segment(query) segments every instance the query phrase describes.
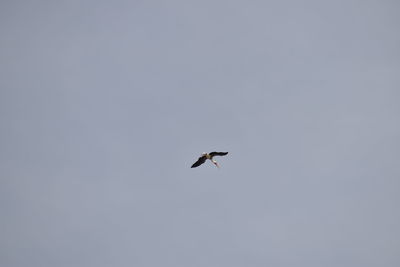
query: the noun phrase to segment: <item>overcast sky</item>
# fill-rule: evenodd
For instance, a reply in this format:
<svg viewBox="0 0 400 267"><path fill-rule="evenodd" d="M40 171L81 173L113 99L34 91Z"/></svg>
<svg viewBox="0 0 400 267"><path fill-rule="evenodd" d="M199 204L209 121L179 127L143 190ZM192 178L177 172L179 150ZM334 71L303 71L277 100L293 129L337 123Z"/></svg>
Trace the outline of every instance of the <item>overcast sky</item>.
<svg viewBox="0 0 400 267"><path fill-rule="evenodd" d="M276 267L400 267L400 2L393 0L367 1L223 1L213 0L191 1L93 1L6 1L0 5L0 265L10 267L158 267ZM220 170L209 162L196 169L189 168L202 152L229 151L229 156L218 158Z"/></svg>

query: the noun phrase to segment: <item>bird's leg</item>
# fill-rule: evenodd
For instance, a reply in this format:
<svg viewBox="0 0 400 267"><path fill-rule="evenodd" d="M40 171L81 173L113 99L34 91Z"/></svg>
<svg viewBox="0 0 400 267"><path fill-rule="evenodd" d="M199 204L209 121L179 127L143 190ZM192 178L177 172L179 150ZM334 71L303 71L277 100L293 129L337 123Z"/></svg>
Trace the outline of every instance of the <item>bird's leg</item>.
<svg viewBox="0 0 400 267"><path fill-rule="evenodd" d="M219 168L219 167L218 163L214 160L211 161L215 164L215 166Z"/></svg>

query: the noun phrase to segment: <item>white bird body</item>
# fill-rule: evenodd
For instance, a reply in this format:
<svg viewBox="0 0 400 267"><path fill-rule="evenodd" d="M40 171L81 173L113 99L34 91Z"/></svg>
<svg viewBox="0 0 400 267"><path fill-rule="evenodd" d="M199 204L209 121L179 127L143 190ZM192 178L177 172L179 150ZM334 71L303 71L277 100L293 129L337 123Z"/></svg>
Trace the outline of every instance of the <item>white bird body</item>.
<svg viewBox="0 0 400 267"><path fill-rule="evenodd" d="M214 156L224 156L228 154L228 152L215 152L205 153L205 151L191 167L192 168L198 167L199 166L204 163L207 159L211 160L214 165L219 168L218 162L213 159Z"/></svg>

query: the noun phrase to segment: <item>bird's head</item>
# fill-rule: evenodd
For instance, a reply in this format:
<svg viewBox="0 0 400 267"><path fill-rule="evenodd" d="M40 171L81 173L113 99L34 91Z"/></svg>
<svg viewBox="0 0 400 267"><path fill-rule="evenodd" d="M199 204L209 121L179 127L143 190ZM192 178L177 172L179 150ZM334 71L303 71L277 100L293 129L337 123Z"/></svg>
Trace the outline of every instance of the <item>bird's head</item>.
<svg viewBox="0 0 400 267"><path fill-rule="evenodd" d="M208 155L206 154L208 153L204 152L200 155L203 156Z"/></svg>

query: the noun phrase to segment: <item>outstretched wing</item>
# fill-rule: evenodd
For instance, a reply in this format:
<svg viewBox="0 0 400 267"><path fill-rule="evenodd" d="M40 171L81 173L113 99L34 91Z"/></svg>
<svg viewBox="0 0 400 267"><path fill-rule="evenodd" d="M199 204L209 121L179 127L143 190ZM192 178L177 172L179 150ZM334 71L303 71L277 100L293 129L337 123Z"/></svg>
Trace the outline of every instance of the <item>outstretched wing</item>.
<svg viewBox="0 0 400 267"><path fill-rule="evenodd" d="M207 158L205 157L207 156L201 156L203 157L199 157L197 161L190 167L193 168L194 168L199 166L205 162Z"/></svg>
<svg viewBox="0 0 400 267"><path fill-rule="evenodd" d="M215 156L224 156L228 154L228 152L212 152L208 154L212 157Z"/></svg>

